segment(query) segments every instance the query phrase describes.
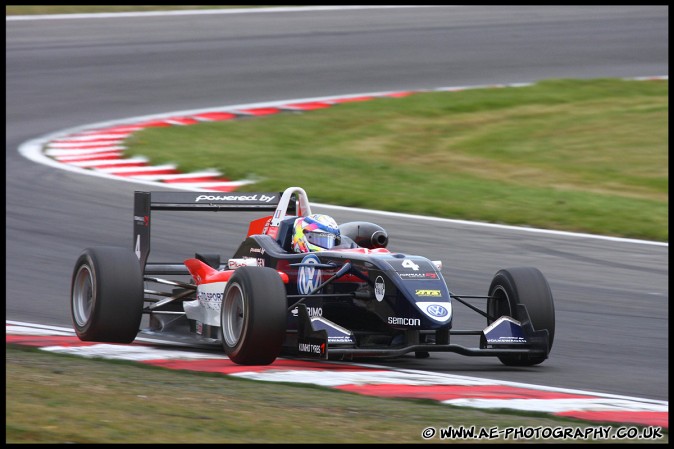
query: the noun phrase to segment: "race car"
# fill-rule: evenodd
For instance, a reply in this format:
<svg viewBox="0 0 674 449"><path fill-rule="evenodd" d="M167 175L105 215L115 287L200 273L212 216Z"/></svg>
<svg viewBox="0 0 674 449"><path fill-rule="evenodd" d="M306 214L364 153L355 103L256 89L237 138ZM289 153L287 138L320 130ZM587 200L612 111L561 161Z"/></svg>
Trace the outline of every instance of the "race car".
<svg viewBox="0 0 674 449"><path fill-rule="evenodd" d="M140 335L173 335L198 344L221 346L230 360L239 365L267 365L282 357L345 360L367 357L397 357L412 353L421 359L433 352L453 352L469 356L491 356L510 366L532 366L547 360L556 331L553 297L547 279L536 267L501 268L494 276L486 295L460 295L450 291L442 273L442 262L420 256L390 250L387 231L375 223L360 221L339 224L340 244L328 250L298 254L291 249L292 228L297 218L312 215L308 196L302 187L290 187L281 192L236 193L135 191L132 248L100 246L85 249L76 261L71 282L71 316L77 336L84 341L131 343ZM162 211L274 212L251 221L236 252L224 261L219 254L196 254L180 263L149 263L152 214ZM454 331L453 307L460 303L486 318L484 328ZM475 344L469 347L451 342L454 335L474 336ZM468 299L485 301L482 309L470 303Z"/></svg>

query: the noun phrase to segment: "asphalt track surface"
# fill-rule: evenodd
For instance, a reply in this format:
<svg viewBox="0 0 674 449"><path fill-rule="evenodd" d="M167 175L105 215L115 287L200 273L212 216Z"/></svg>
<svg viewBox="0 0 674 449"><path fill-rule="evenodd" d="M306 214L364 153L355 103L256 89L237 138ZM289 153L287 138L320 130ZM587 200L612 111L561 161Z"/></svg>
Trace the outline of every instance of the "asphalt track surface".
<svg viewBox="0 0 674 449"><path fill-rule="evenodd" d="M20 156L16 149L27 140L72 127L135 116L228 105L347 94L531 81L553 78L631 77L668 75L668 10L666 6L554 7L449 7L332 11L16 21L6 21L6 319L70 327L69 286L73 264L84 247L100 245L132 246L132 191L147 187L80 175L37 164ZM365 220L379 223L390 233L390 249L444 261L443 273L452 292L485 294L497 269L521 265L537 266L547 276L555 299L557 327L551 358L533 368L509 368L490 358L472 358L454 354L434 354L428 359L405 358L382 362L386 365L664 400L668 400L668 246L643 242L606 240L584 236L559 235L314 207L314 212L328 212L339 221ZM224 218L176 214L153 226L153 260L178 262L200 251L230 255L239 244L252 216L246 213ZM460 329L485 327L482 317L456 304L454 323Z"/></svg>

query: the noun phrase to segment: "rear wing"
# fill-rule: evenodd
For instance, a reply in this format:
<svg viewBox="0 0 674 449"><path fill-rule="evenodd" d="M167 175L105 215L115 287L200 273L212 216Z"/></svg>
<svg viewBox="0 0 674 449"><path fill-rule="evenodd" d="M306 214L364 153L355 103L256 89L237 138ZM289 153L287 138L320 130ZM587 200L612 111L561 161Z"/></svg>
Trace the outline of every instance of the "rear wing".
<svg viewBox="0 0 674 449"><path fill-rule="evenodd" d="M274 215L285 214L287 210L293 213L296 209L296 202L289 200L296 188L290 188L283 192L266 192L262 193L248 192L230 193L208 192L186 192L160 191L152 192L136 191L134 195L133 240L134 251L140 262L144 274L150 251L151 223L151 217L152 211L209 211L216 212L239 211L275 211Z"/></svg>

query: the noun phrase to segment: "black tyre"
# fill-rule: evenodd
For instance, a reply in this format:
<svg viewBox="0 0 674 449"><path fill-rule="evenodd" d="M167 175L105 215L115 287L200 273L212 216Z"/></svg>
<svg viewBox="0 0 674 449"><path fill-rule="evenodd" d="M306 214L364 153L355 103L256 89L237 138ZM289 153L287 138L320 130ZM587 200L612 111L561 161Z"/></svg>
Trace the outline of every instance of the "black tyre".
<svg viewBox="0 0 674 449"><path fill-rule="evenodd" d="M242 267L237 269L228 282L224 294L221 310L221 326L220 335L225 352L232 361L241 365L266 365L271 363L279 356L285 336L286 327L287 303L285 286L276 270L265 267Z"/></svg>
<svg viewBox="0 0 674 449"><path fill-rule="evenodd" d="M139 261L131 249L112 247L86 248L77 260L72 276L71 289L71 316L76 333L80 340L121 343L130 343L136 338L141 321L144 298L143 277Z"/></svg>
<svg viewBox="0 0 674 449"><path fill-rule="evenodd" d="M548 282L544 276L538 269L530 267L518 267L500 270L496 273L489 288L489 299L487 303L487 313L496 319L502 316L508 316L520 321L525 318L519 314L517 306L519 303L525 306L535 330L547 329L549 334L549 348L552 348L555 331L555 312L552 294ZM530 366L538 364L544 361L546 357L540 356L518 355L498 356L502 363L511 366ZM488 325L493 321L488 320Z"/></svg>

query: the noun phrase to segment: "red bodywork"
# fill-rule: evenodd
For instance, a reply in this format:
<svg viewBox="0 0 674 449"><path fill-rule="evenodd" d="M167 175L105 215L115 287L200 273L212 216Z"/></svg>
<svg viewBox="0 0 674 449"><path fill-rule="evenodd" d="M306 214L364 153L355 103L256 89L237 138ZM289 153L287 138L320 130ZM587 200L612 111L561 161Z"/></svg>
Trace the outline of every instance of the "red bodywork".
<svg viewBox="0 0 674 449"><path fill-rule="evenodd" d="M196 285L220 282L228 282L235 270L218 270L195 258L184 260L184 263L195 281ZM278 273L285 285L289 280L287 273L279 272Z"/></svg>

